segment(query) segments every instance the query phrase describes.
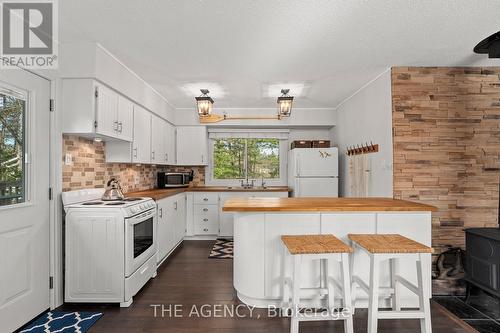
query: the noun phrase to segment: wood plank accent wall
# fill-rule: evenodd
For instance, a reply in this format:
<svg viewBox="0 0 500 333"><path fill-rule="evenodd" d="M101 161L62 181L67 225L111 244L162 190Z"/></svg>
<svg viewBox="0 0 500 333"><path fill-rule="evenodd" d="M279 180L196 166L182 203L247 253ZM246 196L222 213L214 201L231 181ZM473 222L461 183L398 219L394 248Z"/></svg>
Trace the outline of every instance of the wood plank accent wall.
<svg viewBox="0 0 500 333"><path fill-rule="evenodd" d="M394 198L413 200L437 206L439 211L433 214L433 245L439 254L448 245L464 247L464 227L497 226L497 214L500 167L500 67L490 68L432 68L394 67L392 73L394 161Z"/></svg>
<svg viewBox="0 0 500 333"><path fill-rule="evenodd" d="M195 171L195 177L193 183L196 187L205 185L205 167L164 166L142 165L119 163L105 163L105 142L98 143L82 137L66 135L63 135L63 173L62 177L63 191L67 191L88 188L103 188L111 177L117 177L120 181L123 188L124 192L130 192L150 189L156 187L157 182L156 177L158 171L186 172L192 169ZM73 166L68 166L64 164L64 155L69 152L73 158ZM137 185L135 181L137 177L139 181Z"/></svg>

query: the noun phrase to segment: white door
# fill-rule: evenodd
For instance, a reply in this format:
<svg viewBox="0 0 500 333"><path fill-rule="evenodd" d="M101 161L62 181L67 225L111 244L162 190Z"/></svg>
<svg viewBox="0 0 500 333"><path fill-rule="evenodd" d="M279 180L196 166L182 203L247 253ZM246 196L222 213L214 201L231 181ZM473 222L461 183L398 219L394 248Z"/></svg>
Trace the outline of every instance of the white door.
<svg viewBox="0 0 500 333"><path fill-rule="evenodd" d="M111 90L101 85L96 86L97 97L96 108L97 108L96 113L97 126L96 130L98 134L106 135L112 137L118 137L118 121L117 117L118 103L118 94Z"/></svg>
<svg viewBox="0 0 500 333"><path fill-rule="evenodd" d="M128 141L133 141L133 116L134 104L126 98L119 96L118 99L118 110L117 114L118 114L117 118L118 122L117 127L117 131L119 134L119 138Z"/></svg>
<svg viewBox="0 0 500 333"><path fill-rule="evenodd" d="M297 176L304 177L338 176L338 152L337 148L327 148L323 149L298 149L296 161Z"/></svg>
<svg viewBox="0 0 500 333"><path fill-rule="evenodd" d="M146 110L138 106L134 106L134 136L132 156L132 162L137 163L150 163L151 151L151 114Z"/></svg>
<svg viewBox="0 0 500 333"><path fill-rule="evenodd" d="M338 197L338 178L334 177L325 178L295 178L294 189L293 197Z"/></svg>
<svg viewBox="0 0 500 333"><path fill-rule="evenodd" d="M208 140L205 126L182 126L177 128L177 165L207 165Z"/></svg>
<svg viewBox="0 0 500 333"><path fill-rule="evenodd" d="M46 80L22 70L2 70L0 76L0 259L0 332L11 332L49 308L49 111L50 83Z"/></svg>

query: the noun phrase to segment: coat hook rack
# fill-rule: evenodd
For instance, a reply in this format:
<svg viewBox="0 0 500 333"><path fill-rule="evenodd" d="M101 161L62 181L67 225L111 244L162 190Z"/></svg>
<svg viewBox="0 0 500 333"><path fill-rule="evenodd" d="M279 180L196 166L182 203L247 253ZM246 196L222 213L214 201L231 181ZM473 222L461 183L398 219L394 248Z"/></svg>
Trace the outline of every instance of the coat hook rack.
<svg viewBox="0 0 500 333"><path fill-rule="evenodd" d="M346 154L349 156L364 154L379 152L379 145L377 144L373 144L371 141L370 144L367 143L359 145L359 144L352 146L348 146L346 150Z"/></svg>

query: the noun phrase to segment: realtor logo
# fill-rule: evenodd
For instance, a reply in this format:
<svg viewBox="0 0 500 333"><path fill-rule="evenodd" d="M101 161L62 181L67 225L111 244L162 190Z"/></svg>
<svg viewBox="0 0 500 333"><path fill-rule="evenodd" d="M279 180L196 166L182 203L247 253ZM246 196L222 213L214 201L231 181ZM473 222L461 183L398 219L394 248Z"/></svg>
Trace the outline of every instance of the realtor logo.
<svg viewBox="0 0 500 333"><path fill-rule="evenodd" d="M11 68L20 67L34 69L52 69L57 68L57 9L57 4L56 0L30 2L28 1L11 1L1 1L1 16L2 21L1 26L1 55L0 67L5 68Z"/></svg>

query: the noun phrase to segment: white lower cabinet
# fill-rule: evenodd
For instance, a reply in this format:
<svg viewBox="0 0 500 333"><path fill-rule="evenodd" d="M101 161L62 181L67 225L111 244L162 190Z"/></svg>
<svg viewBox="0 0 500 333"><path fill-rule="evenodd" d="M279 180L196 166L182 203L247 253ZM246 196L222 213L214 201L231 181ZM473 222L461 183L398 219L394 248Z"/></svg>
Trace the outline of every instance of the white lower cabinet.
<svg viewBox="0 0 500 333"><path fill-rule="evenodd" d="M233 237L234 230L233 221L233 217L234 213L230 212L223 212L222 209L226 201L231 198L238 197L246 198L255 197L288 197L288 192L220 192L219 217L219 236L224 237Z"/></svg>
<svg viewBox="0 0 500 333"><path fill-rule="evenodd" d="M174 196L165 198L157 201L158 213L158 219L157 242L158 246L157 257L157 263L162 262L168 255L183 239L185 235L186 215L186 195L182 193Z"/></svg>
<svg viewBox="0 0 500 333"><path fill-rule="evenodd" d="M193 217L194 235L218 235L219 231L219 193L213 192L195 192L193 196L194 205L193 206Z"/></svg>

